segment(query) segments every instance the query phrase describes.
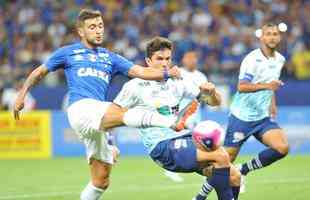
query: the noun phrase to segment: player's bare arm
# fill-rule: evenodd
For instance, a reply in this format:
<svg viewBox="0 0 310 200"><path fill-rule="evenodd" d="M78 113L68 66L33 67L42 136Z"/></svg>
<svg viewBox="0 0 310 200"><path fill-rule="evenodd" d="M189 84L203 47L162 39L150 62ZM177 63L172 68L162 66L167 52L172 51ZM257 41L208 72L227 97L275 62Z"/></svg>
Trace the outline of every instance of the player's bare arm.
<svg viewBox="0 0 310 200"><path fill-rule="evenodd" d="M217 90L216 89L214 84L210 82L206 82L200 86L200 92L201 92L199 100L203 103L205 103L211 106L219 106L221 103L221 96Z"/></svg>
<svg viewBox="0 0 310 200"><path fill-rule="evenodd" d="M19 112L23 109L24 105L24 100L27 93L31 88L39 83L48 73L48 69L43 65L40 66L34 70L32 72L27 78L22 88L19 92L18 96L15 102L14 109L14 118L17 120L19 120Z"/></svg>
<svg viewBox="0 0 310 200"><path fill-rule="evenodd" d="M151 67L144 67L139 65L135 65L129 70L128 75L131 77L135 77L143 79L152 80L161 80L169 78L169 77L174 78L179 78L180 76L180 72L177 66L174 66L166 70L164 69L155 68Z"/></svg>
<svg viewBox="0 0 310 200"><path fill-rule="evenodd" d="M277 109L276 100L275 93L272 98L272 100L270 108L270 116L271 118L275 118L277 114Z"/></svg>
<svg viewBox="0 0 310 200"><path fill-rule="evenodd" d="M280 80L274 80L268 83L252 83L245 81L240 81L238 85L238 91L241 92L247 93L248 92L254 92L262 90L270 90L275 91L279 89L279 87L283 85L283 82Z"/></svg>

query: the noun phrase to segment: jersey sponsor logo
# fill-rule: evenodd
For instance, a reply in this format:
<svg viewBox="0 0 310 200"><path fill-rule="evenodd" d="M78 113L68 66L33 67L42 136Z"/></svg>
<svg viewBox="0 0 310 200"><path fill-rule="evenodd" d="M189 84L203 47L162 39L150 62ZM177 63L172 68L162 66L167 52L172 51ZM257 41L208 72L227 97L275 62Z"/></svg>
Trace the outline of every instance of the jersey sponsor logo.
<svg viewBox="0 0 310 200"><path fill-rule="evenodd" d="M109 81L109 74L105 73L107 72L102 71L92 68L83 68L83 67L78 70L77 74L79 77L83 77L88 76L97 77L103 80L108 83Z"/></svg>
<svg viewBox="0 0 310 200"><path fill-rule="evenodd" d="M108 53L98 53L98 57L101 59L105 62L109 64L113 64L112 63L110 59L110 57Z"/></svg>
<svg viewBox="0 0 310 200"><path fill-rule="evenodd" d="M245 138L245 134L241 132L234 132L233 137L233 141L231 142L236 143L241 141Z"/></svg>
<svg viewBox="0 0 310 200"><path fill-rule="evenodd" d="M262 62L262 60L260 59L256 59L256 62Z"/></svg>
<svg viewBox="0 0 310 200"><path fill-rule="evenodd" d="M83 49L77 49L72 51L77 54L79 53L83 53L87 50Z"/></svg>

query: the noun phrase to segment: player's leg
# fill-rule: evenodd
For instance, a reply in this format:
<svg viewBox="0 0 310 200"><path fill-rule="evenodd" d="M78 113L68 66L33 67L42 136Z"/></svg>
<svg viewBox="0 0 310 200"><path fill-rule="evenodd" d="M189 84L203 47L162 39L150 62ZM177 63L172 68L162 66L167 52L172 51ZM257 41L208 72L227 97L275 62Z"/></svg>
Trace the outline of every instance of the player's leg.
<svg viewBox="0 0 310 200"><path fill-rule="evenodd" d="M211 161L213 166L211 175L206 180L202 187L201 191L196 197L197 200L202 200L206 199L208 193L214 188L216 191L219 199L236 199L233 194L231 181L233 181L236 186L240 184L234 179L238 179L238 174L236 170L231 170L231 166L228 153L224 150L225 149L221 147L216 150L211 152L208 152L197 149L197 160L203 168L205 164L209 164ZM204 169L204 175L209 175ZM232 172L237 174L229 174Z"/></svg>
<svg viewBox="0 0 310 200"><path fill-rule="evenodd" d="M100 128L101 130L105 130L116 126L124 125L124 124L131 127L148 127L152 126L165 127L172 127L175 123L176 119L174 117L170 117L162 115L156 112L151 111L144 109L135 109L137 108L129 109L125 109L113 103L111 103L109 107L107 109L104 116L101 121Z"/></svg>
<svg viewBox="0 0 310 200"><path fill-rule="evenodd" d="M274 122L267 122L270 120L266 120L262 125L263 129L261 133L254 136L267 146L270 147L260 152L256 158L254 158L246 163L242 164L241 171L242 174L245 175L249 173L251 171L259 169L267 166L283 158L288 154L289 150L289 146L286 135L285 134L283 130L279 128L278 127Z"/></svg>
<svg viewBox="0 0 310 200"><path fill-rule="evenodd" d="M204 182L199 192L193 199L194 200L205 200L209 194L213 189L213 187L209 184L208 179L208 177L211 177L213 168L212 164L211 166L204 168L203 173L207 177ZM233 165L231 163L230 168L230 187L231 185L233 195L235 200L237 200L239 195L240 183L241 174L239 170Z"/></svg>
<svg viewBox="0 0 310 200"><path fill-rule="evenodd" d="M99 199L102 194L107 188L109 184L109 176L113 162L113 146L108 144L108 135L105 131L100 131L100 123L102 118L105 114L105 111L109 103L101 102L95 100L89 99L84 99L86 100L81 100L71 105L68 109L68 117L70 124L86 147L87 160L90 165L91 179L89 184L85 188L81 194L81 200L95 200Z"/></svg>
<svg viewBox="0 0 310 200"><path fill-rule="evenodd" d="M187 119L193 114L194 114L197 109L196 103L192 103L185 107L180 113L176 119L174 116L168 116L162 115L157 112L150 111L145 109L139 109L135 108L131 109L125 109L113 103L111 103L106 110L104 116L101 121L100 128L101 130L105 130L113 127L122 125L124 124L128 126L135 127L149 127L154 126L172 128L176 128L180 130L184 129Z"/></svg>
<svg viewBox="0 0 310 200"><path fill-rule="evenodd" d="M104 191L108 188L110 180L109 179L110 174L112 167L112 165L108 163L103 162L99 160L91 158L90 164L90 168L91 180L81 193L81 200L98 200L102 195Z"/></svg>

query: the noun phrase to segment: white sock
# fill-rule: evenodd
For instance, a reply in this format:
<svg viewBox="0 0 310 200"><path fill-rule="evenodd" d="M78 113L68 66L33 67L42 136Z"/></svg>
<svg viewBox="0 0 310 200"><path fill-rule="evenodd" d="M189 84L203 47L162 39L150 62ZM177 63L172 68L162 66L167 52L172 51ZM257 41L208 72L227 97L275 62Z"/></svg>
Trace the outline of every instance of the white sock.
<svg viewBox="0 0 310 200"><path fill-rule="evenodd" d="M128 126L135 127L152 127L150 126L163 127L170 128L175 122L175 117L171 117L165 116L155 112L141 109L137 109L133 108L134 109L129 109L124 115L123 119L124 123Z"/></svg>
<svg viewBox="0 0 310 200"><path fill-rule="evenodd" d="M99 199L104 191L105 190L94 186L90 181L86 187L85 187L80 196L81 200L99 200Z"/></svg>

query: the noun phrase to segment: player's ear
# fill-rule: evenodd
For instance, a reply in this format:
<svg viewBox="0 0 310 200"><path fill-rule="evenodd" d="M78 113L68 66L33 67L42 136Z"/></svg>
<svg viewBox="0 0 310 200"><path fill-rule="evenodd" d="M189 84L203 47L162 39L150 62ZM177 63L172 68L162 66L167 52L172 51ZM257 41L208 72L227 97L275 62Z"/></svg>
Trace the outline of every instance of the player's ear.
<svg viewBox="0 0 310 200"><path fill-rule="evenodd" d="M145 59L146 64L149 66L151 66L151 59L147 57Z"/></svg>
<svg viewBox="0 0 310 200"><path fill-rule="evenodd" d="M84 37L84 33L82 29L82 27L78 27L77 30L78 34L80 37Z"/></svg>

